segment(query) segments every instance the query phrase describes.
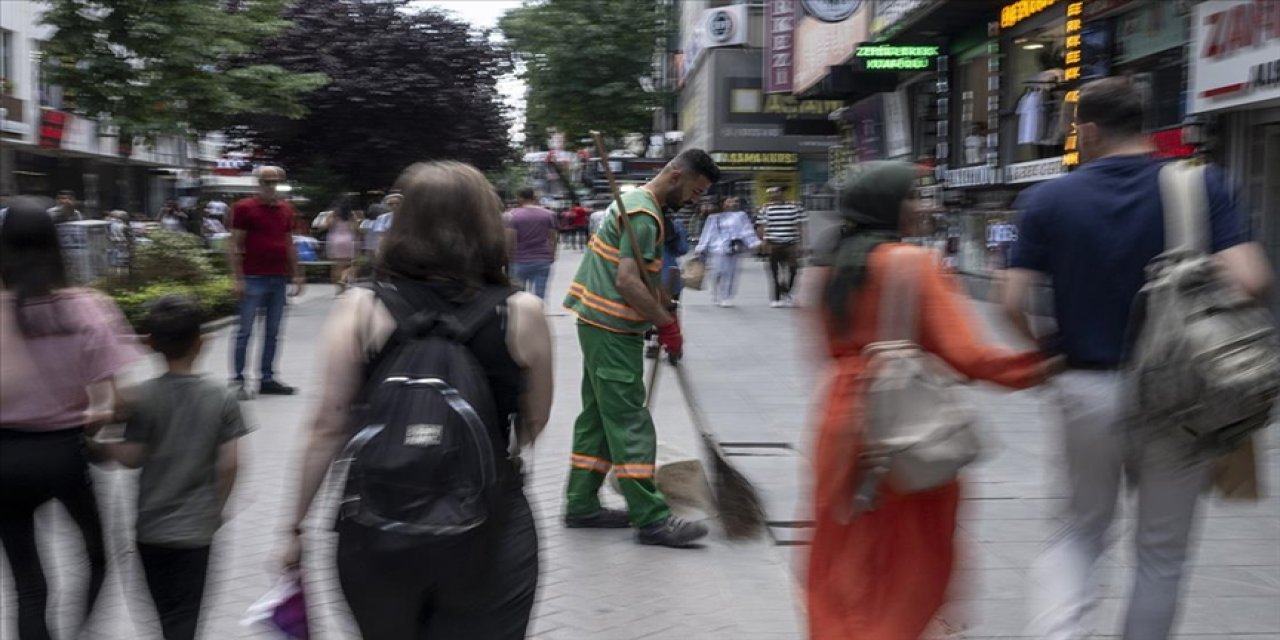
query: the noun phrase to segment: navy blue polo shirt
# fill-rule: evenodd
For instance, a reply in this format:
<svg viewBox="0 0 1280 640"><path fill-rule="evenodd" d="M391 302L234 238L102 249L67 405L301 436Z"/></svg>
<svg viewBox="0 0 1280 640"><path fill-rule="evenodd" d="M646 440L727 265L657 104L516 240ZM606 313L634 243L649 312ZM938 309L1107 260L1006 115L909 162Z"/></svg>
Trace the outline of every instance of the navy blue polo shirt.
<svg viewBox="0 0 1280 640"><path fill-rule="evenodd" d="M1161 161L1142 155L1107 157L1088 163L1074 172L1029 189L1018 197L1019 231L1010 266L1045 273L1052 281L1058 332L1049 345L1075 365L1112 366L1120 364L1126 350L1125 337L1133 301L1145 281L1145 266L1164 249L1164 225L1158 180ZM1231 190L1221 169L1210 167L1206 173L1212 252L1218 252L1246 241L1250 235L1235 207Z"/></svg>

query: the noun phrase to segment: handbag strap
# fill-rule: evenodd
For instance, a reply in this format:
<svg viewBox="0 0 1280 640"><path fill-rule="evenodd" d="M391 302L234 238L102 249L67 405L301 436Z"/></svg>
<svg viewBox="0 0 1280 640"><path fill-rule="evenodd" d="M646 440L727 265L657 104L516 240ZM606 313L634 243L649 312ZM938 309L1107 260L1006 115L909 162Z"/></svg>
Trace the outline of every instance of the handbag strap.
<svg viewBox="0 0 1280 640"><path fill-rule="evenodd" d="M920 260L915 258L912 251L892 247L886 262L887 271L884 281L884 290L879 311L878 341L918 341L919 280Z"/></svg>
<svg viewBox="0 0 1280 640"><path fill-rule="evenodd" d="M1165 250L1184 249L1205 253L1208 249L1208 199L1204 166L1184 161L1168 163L1159 170L1159 182L1165 232Z"/></svg>

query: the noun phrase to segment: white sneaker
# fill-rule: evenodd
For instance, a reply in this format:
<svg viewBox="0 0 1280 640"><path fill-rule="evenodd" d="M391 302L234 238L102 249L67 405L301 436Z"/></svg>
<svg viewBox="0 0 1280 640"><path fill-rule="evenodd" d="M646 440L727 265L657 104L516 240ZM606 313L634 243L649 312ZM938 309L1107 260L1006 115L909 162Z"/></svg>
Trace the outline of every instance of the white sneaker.
<svg viewBox="0 0 1280 640"><path fill-rule="evenodd" d="M783 302L780 300L775 300L770 302L770 307L773 308L780 308L784 306Z"/></svg>
<svg viewBox="0 0 1280 640"><path fill-rule="evenodd" d="M726 300L722 300L717 304L722 308L730 308L734 306L733 302Z"/></svg>

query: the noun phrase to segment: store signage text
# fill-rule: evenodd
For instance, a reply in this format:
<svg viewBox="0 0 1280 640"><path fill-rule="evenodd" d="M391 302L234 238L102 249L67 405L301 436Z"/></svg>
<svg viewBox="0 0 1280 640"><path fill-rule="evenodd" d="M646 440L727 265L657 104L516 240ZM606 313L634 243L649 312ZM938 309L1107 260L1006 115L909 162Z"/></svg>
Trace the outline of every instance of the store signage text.
<svg viewBox="0 0 1280 640"><path fill-rule="evenodd" d="M1272 0L1242 0L1235 2L1218 0L1199 5L1197 18L1193 23L1196 27L1196 38L1189 91L1189 112L1196 112L1232 108L1280 97L1280 3Z"/></svg>
<svg viewBox="0 0 1280 640"><path fill-rule="evenodd" d="M794 0L768 0L766 21L768 32L767 36L764 74L765 80L765 92L770 93L790 93L793 89L794 35L796 8Z"/></svg>
<svg viewBox="0 0 1280 640"><path fill-rule="evenodd" d="M913 70L930 68L940 54L940 47L925 45L867 45L858 47L855 52L855 57L862 59L867 70Z"/></svg>
<svg viewBox="0 0 1280 640"><path fill-rule="evenodd" d="M998 172L990 166L983 165L979 166L969 167L947 170L943 179L947 188L960 188L989 185L998 183Z"/></svg>
<svg viewBox="0 0 1280 640"><path fill-rule="evenodd" d="M1265 46L1273 39L1280 39L1280 4L1272 0L1253 0L1207 15L1204 19L1205 36L1200 56L1203 58L1218 59L1230 56L1249 48Z"/></svg>
<svg viewBox="0 0 1280 640"><path fill-rule="evenodd" d="M776 167L793 167L799 163L799 154L791 152L719 152L711 154L716 163L723 168Z"/></svg>
<svg viewBox="0 0 1280 640"><path fill-rule="evenodd" d="M845 102L838 100L801 100L789 95L769 95L765 100L762 110L764 114L783 114L791 116L798 115L820 115L824 117L843 106Z"/></svg>
<svg viewBox="0 0 1280 640"><path fill-rule="evenodd" d="M1067 19L1066 26L1064 82L1076 82L1081 78L1082 55L1083 50L1081 32L1083 28L1084 1L1074 1L1067 6ZM1070 90L1064 97L1064 108L1069 110L1070 122L1064 142L1064 151L1062 162L1064 166L1071 167L1080 164L1076 111L1079 94L1079 90Z"/></svg>
<svg viewBox="0 0 1280 640"><path fill-rule="evenodd" d="M1006 177L1005 182L1011 184L1040 181L1050 179L1065 174L1068 168L1060 157L1013 164L1006 166Z"/></svg>
<svg viewBox="0 0 1280 640"><path fill-rule="evenodd" d="M1059 0L1018 0L1003 7L1000 14L1000 29L1008 29L1033 16L1038 14L1059 2Z"/></svg>

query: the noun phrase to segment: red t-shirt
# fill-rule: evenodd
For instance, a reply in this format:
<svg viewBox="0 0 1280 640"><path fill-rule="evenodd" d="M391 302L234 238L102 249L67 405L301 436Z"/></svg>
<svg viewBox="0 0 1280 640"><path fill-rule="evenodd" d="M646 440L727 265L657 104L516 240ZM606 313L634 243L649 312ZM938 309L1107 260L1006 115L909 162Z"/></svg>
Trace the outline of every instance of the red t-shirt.
<svg viewBox="0 0 1280 640"><path fill-rule="evenodd" d="M586 208L580 205L572 208L572 222L574 227L586 227L589 221L590 211Z"/></svg>
<svg viewBox="0 0 1280 640"><path fill-rule="evenodd" d="M231 228L245 232L242 272L247 276L288 276L292 274L292 265L290 259L290 249L295 213L288 201L278 200L273 203L267 203L254 196L233 203Z"/></svg>

